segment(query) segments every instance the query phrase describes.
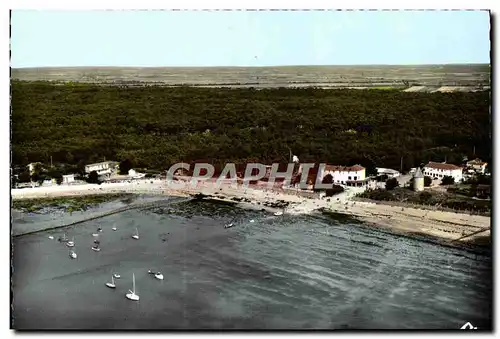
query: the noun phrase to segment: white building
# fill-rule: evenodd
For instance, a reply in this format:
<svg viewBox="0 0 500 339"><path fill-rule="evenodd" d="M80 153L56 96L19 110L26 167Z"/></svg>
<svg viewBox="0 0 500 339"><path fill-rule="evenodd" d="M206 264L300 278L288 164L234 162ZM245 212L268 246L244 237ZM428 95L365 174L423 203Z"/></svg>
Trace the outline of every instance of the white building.
<svg viewBox="0 0 500 339"><path fill-rule="evenodd" d="M467 163L467 168L472 170L477 173L484 174L486 170L487 163L480 160L480 159L477 158L468 162Z"/></svg>
<svg viewBox="0 0 500 339"><path fill-rule="evenodd" d="M145 177L145 174L143 173L139 173L134 170L135 169L130 169L128 173L129 177L130 177L134 179L139 179Z"/></svg>
<svg viewBox="0 0 500 339"><path fill-rule="evenodd" d="M110 175L115 172L118 165L118 163L114 161L106 161L104 162L97 163L86 165L85 168L85 172L88 174L93 171L96 171L99 176L106 175Z"/></svg>
<svg viewBox="0 0 500 339"><path fill-rule="evenodd" d="M387 168L376 168L377 170L377 176L386 175L390 178L392 178L400 176L400 172L399 171Z"/></svg>
<svg viewBox="0 0 500 339"><path fill-rule="evenodd" d="M326 165L323 171L318 172L318 177L323 178L329 174L332 176L334 184L352 186L363 186L367 184L366 175L366 169L360 165L348 166L338 166Z"/></svg>
<svg viewBox="0 0 500 339"><path fill-rule="evenodd" d="M433 179L441 179L446 176L450 176L454 178L455 182L460 182L463 178L463 168L452 164L443 163L429 162L424 168L424 175L432 178Z"/></svg>
<svg viewBox="0 0 500 339"><path fill-rule="evenodd" d="M55 179L45 179L42 184L44 186L51 186L57 183Z"/></svg>
<svg viewBox="0 0 500 339"><path fill-rule="evenodd" d="M73 174L69 174L67 175L63 175L62 178L63 178L62 182L63 184L67 184L71 183L75 181L75 175Z"/></svg>

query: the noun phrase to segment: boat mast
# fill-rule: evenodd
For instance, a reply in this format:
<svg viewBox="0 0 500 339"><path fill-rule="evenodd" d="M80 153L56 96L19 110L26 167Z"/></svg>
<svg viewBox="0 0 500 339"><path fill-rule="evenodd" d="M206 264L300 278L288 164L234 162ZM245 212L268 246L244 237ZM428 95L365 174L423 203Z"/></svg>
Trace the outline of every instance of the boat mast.
<svg viewBox="0 0 500 339"><path fill-rule="evenodd" d="M133 292L135 295L135 275L133 272Z"/></svg>

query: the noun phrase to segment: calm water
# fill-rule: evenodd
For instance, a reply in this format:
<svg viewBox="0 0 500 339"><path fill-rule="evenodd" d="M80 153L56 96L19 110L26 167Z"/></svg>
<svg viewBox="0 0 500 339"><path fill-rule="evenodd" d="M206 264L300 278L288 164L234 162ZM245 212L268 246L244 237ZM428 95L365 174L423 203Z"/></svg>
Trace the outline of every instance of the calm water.
<svg viewBox="0 0 500 339"><path fill-rule="evenodd" d="M66 245L47 238L51 233L57 238L62 232L44 233L14 238L13 307L14 327L18 329L459 329L466 321L482 329L491 329L491 261L490 257L392 235L368 228L348 219L335 220L325 216L274 216L266 212L244 210L225 205L174 199L165 202L165 207L145 211L133 210L82 224L67 230L69 237L75 237L77 260L70 260ZM101 236L101 252L92 252L92 234L99 225L104 229ZM132 273L135 273L138 302L128 301L124 295L132 286ZM104 286L114 271L122 274L115 291ZM147 274L148 269L161 270L166 280L160 281ZM222 225L236 217L237 226L225 230ZM131 239L137 226L140 240ZM23 219L19 217L14 220L13 228ZM115 233L111 229L114 224L119 228Z"/></svg>

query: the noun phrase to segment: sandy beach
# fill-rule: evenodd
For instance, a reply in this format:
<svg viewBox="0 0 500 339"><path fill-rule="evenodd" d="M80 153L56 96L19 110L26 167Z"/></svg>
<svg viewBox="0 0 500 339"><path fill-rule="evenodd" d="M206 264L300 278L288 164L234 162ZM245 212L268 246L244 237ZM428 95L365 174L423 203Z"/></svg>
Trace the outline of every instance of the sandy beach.
<svg viewBox="0 0 500 339"><path fill-rule="evenodd" d="M212 181L200 182L195 186L187 185L183 188L175 188L164 180L138 180L130 182L94 184L53 186L19 189L11 189L12 200L24 199L118 193L128 193L158 195L183 196L200 193L225 199L242 198L252 205L260 205L266 202L273 203L281 200L290 203L285 213L296 214L309 213L318 209L344 214L355 217L376 227L382 228L396 233L428 236L450 241L468 242L477 237L490 236L491 217L420 209L408 207L401 207L356 201L352 199L359 189L349 188L344 192L331 198L307 198L297 195L269 189L248 187L232 184L228 182L217 185ZM475 232L475 235L466 236Z"/></svg>

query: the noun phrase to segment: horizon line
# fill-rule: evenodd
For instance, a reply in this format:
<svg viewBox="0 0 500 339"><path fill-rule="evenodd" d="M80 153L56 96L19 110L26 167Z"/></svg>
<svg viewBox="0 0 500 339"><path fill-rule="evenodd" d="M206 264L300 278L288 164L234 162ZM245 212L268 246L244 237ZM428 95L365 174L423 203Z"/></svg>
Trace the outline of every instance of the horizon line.
<svg viewBox="0 0 500 339"><path fill-rule="evenodd" d="M410 66L447 66L470 65L489 65L491 68L491 62L472 62L470 63L433 63L411 64L325 64L293 65L279 65L257 66L230 66L226 65L210 66L98 66L94 65L78 66L30 66L14 67L10 66L10 69L38 69L61 68L266 68L289 67L358 67L381 66L395 66L399 67Z"/></svg>

